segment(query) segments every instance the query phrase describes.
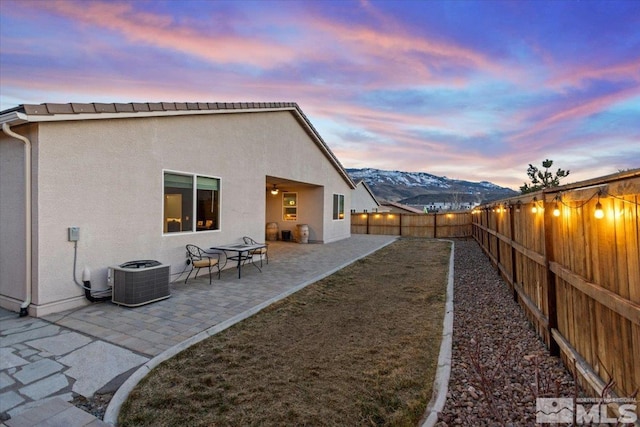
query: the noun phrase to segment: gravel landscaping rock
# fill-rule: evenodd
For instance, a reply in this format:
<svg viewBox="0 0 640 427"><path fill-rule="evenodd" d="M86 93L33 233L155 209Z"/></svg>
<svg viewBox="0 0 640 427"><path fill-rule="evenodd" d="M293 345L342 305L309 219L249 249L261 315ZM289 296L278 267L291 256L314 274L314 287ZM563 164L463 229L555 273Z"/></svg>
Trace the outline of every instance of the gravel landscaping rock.
<svg viewBox="0 0 640 427"><path fill-rule="evenodd" d="M576 395L575 383L559 358L550 356L546 347L529 324L521 307L514 301L512 293L474 240L455 240L454 319L451 375L445 408L440 415L437 426L522 425L535 425L535 406L537 397L571 397Z"/></svg>

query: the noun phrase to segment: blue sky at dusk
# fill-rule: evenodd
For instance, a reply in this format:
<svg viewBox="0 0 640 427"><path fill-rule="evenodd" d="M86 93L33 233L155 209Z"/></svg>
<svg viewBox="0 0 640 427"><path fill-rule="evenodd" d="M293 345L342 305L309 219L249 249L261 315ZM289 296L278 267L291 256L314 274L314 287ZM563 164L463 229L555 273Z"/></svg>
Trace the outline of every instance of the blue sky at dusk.
<svg viewBox="0 0 640 427"><path fill-rule="evenodd" d="M640 1L553 0L517 1L399 1L291 1L90 1L0 0L0 110L26 103L61 102L187 102L280 101L297 102L345 167L371 167L390 170L419 171L474 181L486 180L517 189L526 179L526 165L551 158L556 166L571 170L567 183L640 167Z"/></svg>

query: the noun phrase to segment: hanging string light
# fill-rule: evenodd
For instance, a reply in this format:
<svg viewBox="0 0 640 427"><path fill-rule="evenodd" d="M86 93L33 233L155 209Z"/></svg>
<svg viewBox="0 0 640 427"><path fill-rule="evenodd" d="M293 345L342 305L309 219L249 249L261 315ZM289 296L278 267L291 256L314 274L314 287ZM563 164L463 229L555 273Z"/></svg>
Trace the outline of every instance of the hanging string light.
<svg viewBox="0 0 640 427"><path fill-rule="evenodd" d="M602 208L602 206L600 202L600 190L598 193L598 199L595 208L594 215L596 219L602 219L604 216L604 212Z"/></svg>
<svg viewBox="0 0 640 427"><path fill-rule="evenodd" d="M574 202L576 198L569 197L567 201L562 200L562 193L557 193L553 199L554 207L552 213L553 217L561 217L564 212L567 217L572 210L582 210L597 197L597 202L595 206L594 215L595 219L603 219L606 215L599 197L610 197L624 203L636 206L640 206L637 201L625 199L625 198L609 192L606 186L601 185L598 191L593 192L591 196L587 199L577 203L567 203ZM476 213L485 212L495 212L499 213L506 212L512 208L516 212L520 212L523 205L526 207L527 202L523 202L518 200L514 203L497 204L485 205L476 209ZM539 204L536 196L532 199L531 213L536 214L544 211L544 205ZM624 215L624 209L610 211L613 218L618 218Z"/></svg>
<svg viewBox="0 0 640 427"><path fill-rule="evenodd" d="M555 199L555 203L553 211L553 216L555 217L559 217L561 213L560 208L558 203L559 195L556 195Z"/></svg>

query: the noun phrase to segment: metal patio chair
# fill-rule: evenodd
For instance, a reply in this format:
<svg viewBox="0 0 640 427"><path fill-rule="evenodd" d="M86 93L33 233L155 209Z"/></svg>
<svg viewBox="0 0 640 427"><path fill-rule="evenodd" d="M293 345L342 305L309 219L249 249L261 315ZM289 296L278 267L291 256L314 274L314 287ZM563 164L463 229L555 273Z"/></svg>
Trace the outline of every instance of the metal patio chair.
<svg viewBox="0 0 640 427"><path fill-rule="evenodd" d="M192 272L196 269L195 278L201 268L207 268L209 272L209 284L212 283L211 273L215 267L217 270L219 280L221 274L220 263L220 253L210 253L203 250L196 245L188 244L186 245L187 255L190 261L191 268L184 283L186 284Z"/></svg>
<svg viewBox="0 0 640 427"><path fill-rule="evenodd" d="M262 267L262 263L263 255L265 259L267 264L268 264L268 244L267 247L256 249L250 252L251 257L260 255L260 267ZM246 236L243 239L244 243L248 245L261 244L250 237Z"/></svg>

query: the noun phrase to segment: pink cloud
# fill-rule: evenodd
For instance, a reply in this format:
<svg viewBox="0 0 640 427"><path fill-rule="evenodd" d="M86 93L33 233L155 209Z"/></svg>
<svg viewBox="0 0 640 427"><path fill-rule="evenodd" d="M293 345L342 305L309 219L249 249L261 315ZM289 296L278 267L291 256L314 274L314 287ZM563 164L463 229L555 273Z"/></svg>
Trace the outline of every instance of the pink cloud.
<svg viewBox="0 0 640 427"><path fill-rule="evenodd" d="M302 17L305 28L311 29L321 37L329 37L334 43L328 44L333 52L338 45L340 53L334 53L346 58L358 58L364 69L374 64L381 71L388 85L398 82L410 82L422 85L433 82L448 82L455 81L457 86L466 81L459 76L466 70L486 72L500 75L502 79L517 79L521 72L515 68L509 69L497 63L482 53L451 43L433 40L425 36L413 35L403 30L402 26L385 17L379 19L384 21L381 27L372 27L351 23L347 25L314 16ZM445 74L435 71L445 67L459 71Z"/></svg>
<svg viewBox="0 0 640 427"><path fill-rule="evenodd" d="M73 20L81 25L105 29L121 35L131 42L187 54L215 64L243 64L271 71L281 66L311 63L332 64L335 70L343 69L343 74L368 89L380 87L403 87L413 85L435 84L458 87L468 85L468 72L481 71L500 75L502 79L513 78L521 72L517 70L505 68L479 52L456 45L409 34L399 24L380 14L367 2L362 3L363 9L383 22L382 29L329 21L321 16L302 13L286 20L280 17L282 28L288 28L297 33L283 42L271 36L242 35L233 29L234 23L226 23L223 29L211 25L205 30L198 30L196 26L175 19L171 16L137 10L132 2L80 2L57 0L39 3L40 8ZM443 73L438 70L445 67L459 71Z"/></svg>
<svg viewBox="0 0 640 427"><path fill-rule="evenodd" d="M640 82L640 57L629 62L614 65L607 67L594 67L591 65L582 66L575 68L571 68L569 72L564 69L544 85L550 88L575 87L579 87L583 85L585 81L596 79L604 79L612 81L621 80L628 80Z"/></svg>
<svg viewBox="0 0 640 427"><path fill-rule="evenodd" d="M320 17L302 14L282 24L300 33L283 43L269 35L262 36L242 35L230 28L231 24L225 25L223 30L217 29L198 30L193 26L177 21L171 16L137 10L134 3L108 2L78 2L58 0L39 3L40 8L60 15L85 26L105 29L120 35L132 42L187 54L215 64L241 64L269 70L289 64L299 64L316 62L344 68L344 75L357 76L363 86L368 88L402 86L432 82L458 86L466 84L466 80L460 73L434 74L433 67L496 68L489 59L471 50L445 43L439 43L422 38L391 31L377 30L361 26L353 27L324 20ZM394 51L393 60L388 58Z"/></svg>
<svg viewBox="0 0 640 427"><path fill-rule="evenodd" d="M609 107L623 101L636 97L640 95L640 88L636 87L599 97L587 102L574 106L562 109L561 111L554 113L543 119L538 121L532 126L523 131L512 136L509 140L516 141L520 141L532 136L548 130L558 123L565 123L577 119L583 118L588 116L605 110Z"/></svg>
<svg viewBox="0 0 640 427"><path fill-rule="evenodd" d="M292 49L282 44L255 37L243 37L236 34L202 34L187 26L178 25L172 17L134 10L133 3L99 2L75 2L59 0L55 1L42 2L39 6L86 25L99 27L114 31L133 41L185 53L211 61L223 63L243 63L256 66L290 61L296 55Z"/></svg>
<svg viewBox="0 0 640 427"><path fill-rule="evenodd" d="M344 103L328 106L315 106L314 111L321 116L335 119L341 117L345 117L345 122L358 125L362 127L383 128L388 128L389 124L395 127L410 126L442 126L442 122L438 120L421 115L404 112L387 111L364 107L360 105Z"/></svg>

